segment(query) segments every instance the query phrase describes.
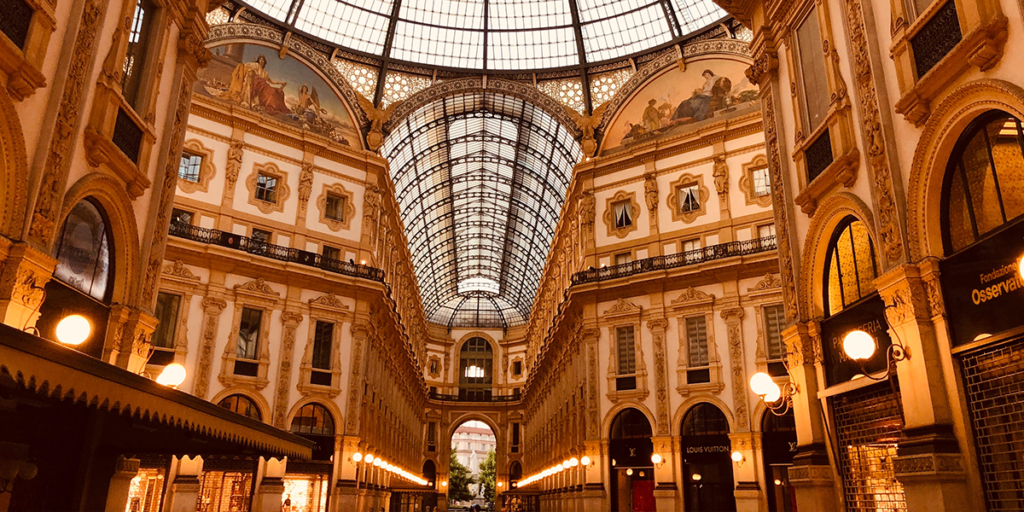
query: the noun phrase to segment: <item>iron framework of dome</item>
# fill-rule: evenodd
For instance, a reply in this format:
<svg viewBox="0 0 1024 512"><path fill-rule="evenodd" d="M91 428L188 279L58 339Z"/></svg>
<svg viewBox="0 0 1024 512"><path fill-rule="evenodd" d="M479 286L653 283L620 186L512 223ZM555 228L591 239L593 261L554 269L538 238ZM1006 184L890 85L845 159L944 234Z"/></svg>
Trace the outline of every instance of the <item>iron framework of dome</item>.
<svg viewBox="0 0 1024 512"><path fill-rule="evenodd" d="M479 71L535 71L563 68L583 67L624 58L683 40L695 32L723 18L727 14L710 0L306 0L247 0L251 7L298 31L353 52L385 61L402 62L418 66Z"/></svg>
<svg viewBox="0 0 1024 512"><path fill-rule="evenodd" d="M384 144L382 154L388 159L427 317L430 321L448 326L505 327L526 323L575 164L582 152L570 133L546 112L519 98L488 92L475 92L449 96L420 108L396 126Z"/></svg>

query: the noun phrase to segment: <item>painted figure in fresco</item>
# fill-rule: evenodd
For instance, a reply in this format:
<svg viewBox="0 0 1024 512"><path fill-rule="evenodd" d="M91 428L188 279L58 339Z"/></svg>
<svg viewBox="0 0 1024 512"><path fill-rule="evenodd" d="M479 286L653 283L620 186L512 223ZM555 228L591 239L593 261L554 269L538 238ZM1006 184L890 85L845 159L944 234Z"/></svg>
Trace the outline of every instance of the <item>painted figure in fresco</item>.
<svg viewBox="0 0 1024 512"><path fill-rule="evenodd" d="M712 116L715 111L725 107L732 87L731 81L727 77L717 76L710 69L706 69L701 75L706 79L703 87L695 90L692 97L681 102L672 116L672 122L689 122L702 121Z"/></svg>
<svg viewBox="0 0 1024 512"><path fill-rule="evenodd" d="M252 62L238 64L231 74L231 83L227 91L221 93L222 97L250 109L263 111L268 114L286 114L291 112L285 103L284 89L287 83L271 79L266 69L267 58L261 54Z"/></svg>
<svg viewBox="0 0 1024 512"><path fill-rule="evenodd" d="M654 132L662 127L662 114L656 106L657 101L654 99L650 99L643 115L643 123L644 129L648 132Z"/></svg>

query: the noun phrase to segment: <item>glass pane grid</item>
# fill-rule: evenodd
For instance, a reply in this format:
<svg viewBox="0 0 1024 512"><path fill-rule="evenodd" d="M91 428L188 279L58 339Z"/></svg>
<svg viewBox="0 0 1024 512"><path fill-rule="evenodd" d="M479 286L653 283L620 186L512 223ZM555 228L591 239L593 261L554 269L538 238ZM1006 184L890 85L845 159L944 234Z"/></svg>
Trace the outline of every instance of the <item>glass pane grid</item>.
<svg viewBox="0 0 1024 512"><path fill-rule="evenodd" d="M673 38L661 5L655 4L640 10L582 25L587 62L598 62L622 57L666 43Z"/></svg>
<svg viewBox="0 0 1024 512"><path fill-rule="evenodd" d="M270 16L279 21L284 21L290 10L293 0L247 0L246 2L251 7L261 12Z"/></svg>
<svg viewBox="0 0 1024 512"><path fill-rule="evenodd" d="M378 55L382 53L389 20L387 16L391 11L392 2L386 1L362 2L368 4L363 10L348 2L333 0L306 0L296 20L295 27L317 37L357 50Z"/></svg>
<svg viewBox="0 0 1024 512"><path fill-rule="evenodd" d="M833 399L833 413L846 506L848 511L882 511L905 512L907 508L903 486L895 477L893 462L902 433L903 424L899 406L899 397L888 383L881 383L841 395Z"/></svg>
<svg viewBox="0 0 1024 512"><path fill-rule="evenodd" d="M720 19L728 14L714 3L702 0L675 0L677 18L682 27L684 34L688 34L703 28Z"/></svg>

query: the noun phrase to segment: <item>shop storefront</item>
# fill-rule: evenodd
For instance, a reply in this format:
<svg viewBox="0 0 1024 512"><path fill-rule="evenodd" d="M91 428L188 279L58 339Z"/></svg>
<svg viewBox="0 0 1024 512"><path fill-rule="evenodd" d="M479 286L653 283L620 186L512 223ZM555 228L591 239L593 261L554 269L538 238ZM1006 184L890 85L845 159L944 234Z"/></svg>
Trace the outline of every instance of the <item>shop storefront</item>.
<svg viewBox="0 0 1024 512"><path fill-rule="evenodd" d="M247 511L251 509L252 498L254 491L256 470L258 465L256 460L248 460L209 458L204 458L203 471L199 478L200 482L200 488L196 508L196 512L220 512Z"/></svg>
<svg viewBox="0 0 1024 512"><path fill-rule="evenodd" d="M830 412L833 456L840 473L845 504L848 511L906 511L905 494L895 475L893 462L903 430L903 422L899 399L899 384L889 371L891 339L883 301L876 291L874 281L877 276L877 259L867 225L853 217L847 217L836 227L828 249L823 294L823 304L827 317L821 323L822 364L826 388L824 392L826 410ZM866 333L874 342L874 352L865 360L853 360L843 345L846 336L854 330Z"/></svg>
<svg viewBox="0 0 1024 512"><path fill-rule="evenodd" d="M791 410L781 416L777 416L770 411L766 411L762 419L762 447L765 478L769 512L795 512L795 493L789 482L788 472L793 463L793 457L796 452L797 442L795 420Z"/></svg>
<svg viewBox="0 0 1024 512"><path fill-rule="evenodd" d="M943 203L950 206L943 216L943 240L946 257L940 264L942 289L946 316L953 352L957 355L975 449L988 510L1017 510L1022 507L1021 484L1024 479L1024 418L1019 411L1024 399L1024 319L1021 315L1021 305L1024 301L1024 278L1021 265L1024 247L1024 132L1018 119L999 111L980 116L961 136L951 156L944 183Z"/></svg>
<svg viewBox="0 0 1024 512"><path fill-rule="evenodd" d="M612 512L654 512L656 508L654 497L654 469L651 457L653 453L652 428L645 415L638 410L630 408L624 410L617 415L612 424L609 445L609 454L611 458L611 472L610 479Z"/></svg>
<svg viewBox="0 0 1024 512"><path fill-rule="evenodd" d="M683 492L686 512L732 512L736 511L735 486L730 455L732 451L729 435L729 425L725 416L714 404L702 403L694 406L685 415L681 430L680 448L683 456Z"/></svg>

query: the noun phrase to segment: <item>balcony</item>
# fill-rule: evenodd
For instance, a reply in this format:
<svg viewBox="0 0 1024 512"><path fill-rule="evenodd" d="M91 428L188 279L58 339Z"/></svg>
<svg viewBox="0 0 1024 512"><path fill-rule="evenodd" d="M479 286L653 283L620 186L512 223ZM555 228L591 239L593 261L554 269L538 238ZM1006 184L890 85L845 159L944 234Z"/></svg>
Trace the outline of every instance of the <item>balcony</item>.
<svg viewBox="0 0 1024 512"><path fill-rule="evenodd" d="M498 403L515 402L520 401L522 397L520 393L508 395L493 395L489 392L485 393L469 394L443 394L432 391L428 394L428 399L447 402L478 403Z"/></svg>
<svg viewBox="0 0 1024 512"><path fill-rule="evenodd" d="M292 248L267 243L244 236L218 230L199 227L184 223L170 223L169 235L197 242L225 247L281 261L300 264L318 268L328 272L380 282L384 283L384 274L382 270L367 266L324 257L319 254Z"/></svg>
<svg viewBox="0 0 1024 512"><path fill-rule="evenodd" d="M749 240L725 243L671 255L653 257L613 266L604 267L597 269L592 268L574 274L571 279L572 285L586 284L621 278L649 272L665 270L704 263L727 258L754 254L777 250L776 240L774 236Z"/></svg>

